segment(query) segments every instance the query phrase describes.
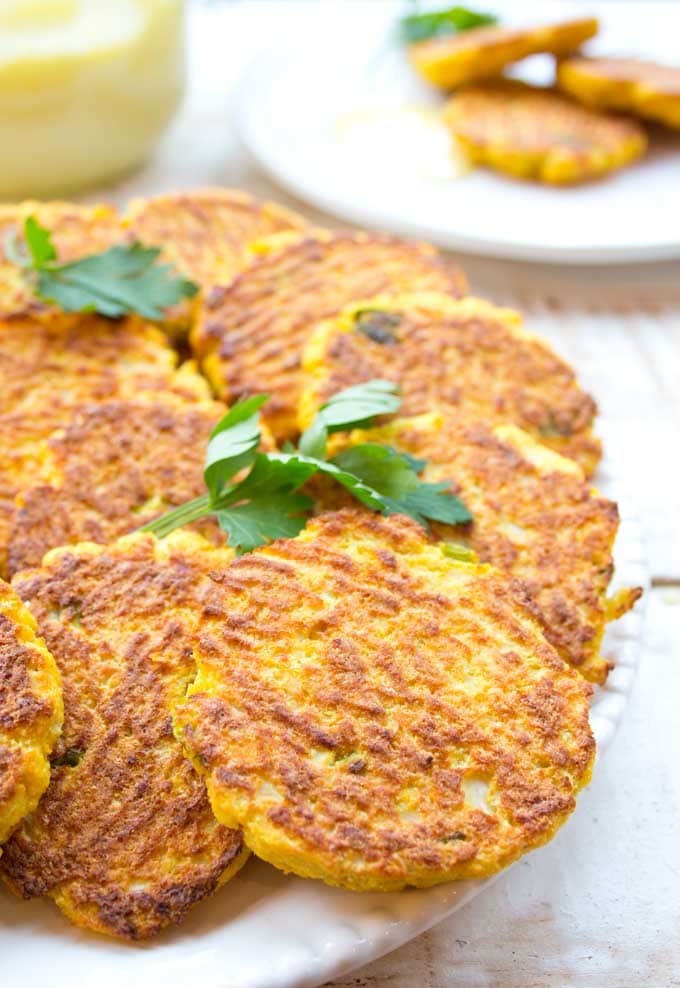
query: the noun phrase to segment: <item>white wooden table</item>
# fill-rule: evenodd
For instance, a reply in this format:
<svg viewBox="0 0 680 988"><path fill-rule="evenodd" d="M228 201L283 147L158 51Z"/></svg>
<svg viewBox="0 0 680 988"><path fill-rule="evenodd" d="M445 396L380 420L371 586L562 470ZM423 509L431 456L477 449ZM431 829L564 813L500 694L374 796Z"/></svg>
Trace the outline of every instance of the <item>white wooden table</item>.
<svg viewBox="0 0 680 988"><path fill-rule="evenodd" d="M601 270L561 269L461 257L475 291L498 302L514 304L524 311L529 326L543 332L575 367L601 404L601 430L628 497L635 501L646 528L651 571L654 578L642 667L624 724L572 819L549 846L530 855L478 898L434 930L335 985L381 988L667 988L680 985L680 498L680 263ZM274 38L278 49L299 39L299 17L307 4L285 0L196 5L191 18L191 88L184 107L155 158L144 171L106 194L119 202L132 195L206 184L229 185L284 202L326 225L340 225L294 201L261 175L237 142L229 126L231 89L258 38Z"/></svg>

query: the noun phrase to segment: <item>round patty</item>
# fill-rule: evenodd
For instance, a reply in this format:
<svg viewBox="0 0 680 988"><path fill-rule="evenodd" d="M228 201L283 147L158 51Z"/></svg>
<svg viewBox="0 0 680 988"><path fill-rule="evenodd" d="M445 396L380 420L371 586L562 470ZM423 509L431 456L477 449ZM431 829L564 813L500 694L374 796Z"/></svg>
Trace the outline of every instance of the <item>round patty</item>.
<svg viewBox="0 0 680 988"><path fill-rule="evenodd" d="M625 166L641 157L647 149L647 135L637 122L623 117L608 115L583 107L555 92L521 84L505 82L493 83L464 90L452 97L445 109L445 121L458 145L473 162L490 167L518 178L530 179L556 185L576 183L600 177Z"/></svg>
<svg viewBox="0 0 680 988"><path fill-rule="evenodd" d="M119 241L123 235L120 218L112 207L105 205L77 205L73 203L57 201L41 202L31 200L11 205L0 205L0 319L25 317L53 319L56 315L65 318L55 307L34 297L23 271L5 256L7 238L17 233L22 240L24 221L30 216L34 216L40 224L51 232L59 261L69 262L90 254L101 252ZM73 320L80 319L79 314L73 314Z"/></svg>
<svg viewBox="0 0 680 988"><path fill-rule="evenodd" d="M227 411L221 403L208 401L192 403L174 400L170 395L147 396L86 405L75 410L72 421L42 444L39 467L39 482L19 492L11 521L8 539L8 573L39 565L47 550L84 541L107 544L149 522L169 510L205 493L203 474L206 447L212 429ZM208 521L197 524L213 540L221 541L217 525Z"/></svg>
<svg viewBox="0 0 680 988"><path fill-rule="evenodd" d="M54 659L38 636L34 618L7 584L0 580L0 844L4 843L22 818L34 810L49 781L50 774L49 757L61 730L63 711L60 678Z"/></svg>
<svg viewBox="0 0 680 988"><path fill-rule="evenodd" d="M554 24L522 28L495 26L479 27L454 34L437 36L409 46L409 57L416 70L428 81L444 89L452 89L469 82L499 75L508 64L538 53L566 54L573 51L598 32L598 21L593 18L582 18Z"/></svg>
<svg viewBox="0 0 680 988"><path fill-rule="evenodd" d="M384 291L438 290L458 296L466 291L462 274L448 266L432 247L364 233L337 233L311 236L281 245L276 242L260 256L227 287L208 294L198 326L192 334L192 344L218 396L229 402L244 395L266 391L273 396L262 411L277 440L295 435L301 383L300 364L302 348L319 321L337 314L352 301Z"/></svg>
<svg viewBox="0 0 680 988"><path fill-rule="evenodd" d="M123 221L130 236L145 244L163 247L163 260L170 263L180 272L197 283L204 292L216 286L228 284L239 270L245 266L247 245L260 238L288 231L300 231L307 225L303 218L279 205L260 202L242 191L218 188L205 188L155 197L132 200L128 205ZM175 328L185 328L198 310L201 301L197 298L192 302L183 302L167 313L167 321Z"/></svg>
<svg viewBox="0 0 680 988"><path fill-rule="evenodd" d="M514 425L491 426L479 421L462 421L440 413L429 413L410 419L399 419L381 428L354 432L335 443L335 451L344 446L370 442L382 443L428 461L420 477L428 483L447 481L473 514L472 524L453 526L432 523L436 538L466 545L482 560L521 580L542 625L544 634L561 656L591 681L602 683L610 667L599 651L610 610L606 595L613 571L612 553L618 525L617 505L590 487L576 463L551 451ZM355 503L339 484L324 484L320 492L320 505L333 509ZM640 591L627 591L627 608L633 605Z"/></svg>
<svg viewBox="0 0 680 988"><path fill-rule="evenodd" d="M315 519L298 538L279 542L234 561L220 576L210 614L204 612L196 656L199 672L176 716L176 731L207 778L212 807L224 825L242 827L246 843L255 853L283 870L350 888L390 890L489 875L552 836L574 807L576 793L589 777L595 747L588 723L589 686L553 651L509 578L486 566L451 561L411 519L345 511Z"/></svg>
<svg viewBox="0 0 680 988"><path fill-rule="evenodd" d="M53 757L51 782L36 811L13 834L0 861L0 872L13 890L24 898L49 894L72 922L83 927L122 938L141 939L181 920L192 905L209 895L240 868L246 856L240 834L218 824L211 811L203 781L193 768L173 734L170 711L196 673L192 657L202 609L210 610L213 566L226 567L232 552L212 548L201 536L179 532L159 543L152 536L130 535L108 548L86 543L49 552L40 569L22 574L14 583L16 591L30 607L59 668L63 683L65 714L63 732Z"/></svg>
<svg viewBox="0 0 680 988"><path fill-rule="evenodd" d="M8 320L0 323L0 448L4 449L0 469L0 575L6 572L6 550L9 522L14 509L14 498L19 491L35 484L40 466L42 444L53 432L69 423L76 408L86 404L123 397L170 392L181 400L191 401L209 398L209 388L190 362L177 370L177 356L158 329L133 319L117 321L79 314L76 321Z"/></svg>
<svg viewBox="0 0 680 988"><path fill-rule="evenodd" d="M665 66L653 62L631 59L590 58L574 56L561 61L558 66L557 77L559 87L585 105L606 110L619 110L658 121L672 128L680 129L680 66Z"/></svg>
<svg viewBox="0 0 680 988"><path fill-rule="evenodd" d="M589 475L600 459L600 442L591 435L596 406L593 400L579 388L572 368L557 356L542 339L523 331L520 314L472 297L458 300L439 294L426 293L392 298L385 297L354 304L338 318L321 324L307 345L303 361L306 383L300 405L300 428L308 427L317 409L334 394L349 386L378 378L390 380L401 386L402 414L408 416L438 410L499 424L514 423L551 448L578 461Z"/></svg>

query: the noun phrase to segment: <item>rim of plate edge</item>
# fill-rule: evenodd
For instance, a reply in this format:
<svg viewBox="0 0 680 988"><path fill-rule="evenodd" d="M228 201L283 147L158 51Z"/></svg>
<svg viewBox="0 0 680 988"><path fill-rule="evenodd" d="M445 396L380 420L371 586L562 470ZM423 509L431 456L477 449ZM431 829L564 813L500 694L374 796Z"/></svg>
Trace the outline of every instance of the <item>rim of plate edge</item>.
<svg viewBox="0 0 680 988"><path fill-rule="evenodd" d="M261 104L269 95L274 74L274 65L293 64L291 55L278 54L278 58L270 59L263 79L263 60L256 56L248 64L235 88L232 103L232 120L239 139L261 169L270 179L300 200L341 220L376 230L382 230L420 240L429 240L441 248L477 255L523 261L573 265L588 264L602 265L634 262L647 263L680 259L680 236L669 231L667 236L656 236L654 240L630 241L623 245L607 239L585 245L561 246L534 244L507 236L481 237L466 231L446 230L423 221L414 222L404 217L395 216L387 209L373 208L367 204L357 205L349 196L328 194L326 183L317 183L308 171L300 173L289 159L276 154L273 144L262 138L259 124Z"/></svg>

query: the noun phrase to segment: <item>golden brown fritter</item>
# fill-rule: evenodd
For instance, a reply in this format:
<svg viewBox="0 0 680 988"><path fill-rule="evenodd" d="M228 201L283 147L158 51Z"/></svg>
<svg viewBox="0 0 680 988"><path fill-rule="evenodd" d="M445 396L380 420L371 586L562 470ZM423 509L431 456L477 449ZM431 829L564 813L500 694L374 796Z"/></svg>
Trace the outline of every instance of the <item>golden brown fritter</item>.
<svg viewBox="0 0 680 988"><path fill-rule="evenodd" d="M52 760L52 780L36 811L14 832L0 860L0 872L13 890L21 896L51 895L72 923L121 938L141 939L181 920L189 908L231 877L246 859L240 834L216 823L202 782L173 735L170 712L195 674L192 652L202 608L210 612L212 567L227 566L231 551L214 549L198 535L178 532L163 542L141 535L128 536L108 548L87 543L50 552L40 569L23 573L15 582L15 589L30 607L62 673L65 713L63 733Z"/></svg>
<svg viewBox="0 0 680 988"><path fill-rule="evenodd" d="M42 440L69 421L74 408L85 403L149 393L171 392L188 401L208 398L209 388L190 363L176 371L177 357L159 330L135 320L114 321L94 316L79 315L77 322L41 321L16 319L0 322L0 574L4 573L8 523L17 491L36 482Z"/></svg>
<svg viewBox="0 0 680 988"><path fill-rule="evenodd" d="M560 453L578 461L588 475L592 473L600 457L600 442L592 436L592 422L597 409L593 400L578 387L573 370L551 350L543 340L523 330L520 314L472 297L458 300L436 293L377 298L352 305L338 318L321 324L305 349L303 361L306 383L300 404L300 428L308 427L317 409L334 394L348 386L378 378L396 382L401 387L402 415L409 416L436 409L498 424L514 423Z"/></svg>
<svg viewBox="0 0 680 988"><path fill-rule="evenodd" d="M217 285L226 285L245 266L248 245L259 238L288 231L302 231L306 225L303 218L279 205L260 202L244 192L220 188L204 188L150 198L132 200L128 205L124 220L130 235L149 245L163 246L163 258L206 291ZM179 328L187 326L201 305L199 297L177 306L168 313L168 322Z"/></svg>
<svg viewBox="0 0 680 988"><path fill-rule="evenodd" d="M176 729L206 777L213 810L223 823L242 827L246 844L258 855L286 871L351 888L389 890L491 874L530 849L547 841L574 808L576 793L588 780L595 747L588 723L589 685L562 661L545 639L512 581L488 566L451 561L411 519L345 511L316 518L297 539L280 541L234 561L220 576L210 614L204 613L196 657L200 672L175 716Z"/></svg>
<svg viewBox="0 0 680 988"><path fill-rule="evenodd" d="M301 350L319 320L333 316L354 300L385 291L436 290L458 296L465 292L465 282L459 271L450 267L433 247L362 233L338 233L306 237L263 253L227 287L212 292L206 300L200 321L192 335L192 344L218 396L229 402L248 393L269 392L273 396L263 411L277 440L295 434L301 380L300 367Z"/></svg>
<svg viewBox="0 0 680 988"><path fill-rule="evenodd" d="M572 184L597 178L626 166L641 157L647 149L647 137L641 126L632 120L587 109L553 91L507 81L466 89L452 96L445 109L444 119L458 145L471 161L517 177L555 185Z"/></svg>
<svg viewBox="0 0 680 988"><path fill-rule="evenodd" d="M578 464L547 449L514 425L489 426L483 422L463 421L434 412L409 419L399 419L381 428L355 432L336 440L334 452L343 446L371 442L382 443L428 461L421 478L429 483L447 481L473 514L472 524L452 526L433 523L435 537L470 547L480 559L520 579L535 608L546 638L564 659L591 681L603 682L610 667L599 651L605 625L610 618L607 590L613 571L612 553L618 525L617 505L596 492L586 481ZM322 506L328 509L356 503L339 485L324 484L320 491ZM639 591L628 592L626 611L639 596Z"/></svg>
<svg viewBox="0 0 680 988"><path fill-rule="evenodd" d="M599 25L595 18L583 18L554 24L523 28L495 26L480 27L449 35L438 36L409 46L409 57L416 70L428 81L441 88L454 89L466 83L499 75L507 65L538 53L568 54L597 33Z"/></svg>
<svg viewBox="0 0 680 988"><path fill-rule="evenodd" d="M167 395L107 402L75 409L72 421L43 443L39 471L40 481L19 493L11 522L8 543L8 570L11 575L22 569L38 566L48 549L88 541L107 544L177 506L206 492L203 475L206 446L212 429L227 410L218 402L179 403ZM215 522L200 522L200 530L213 541L223 541Z"/></svg>
<svg viewBox="0 0 680 988"><path fill-rule="evenodd" d="M585 105L598 109L622 111L660 122L671 128L680 129L680 66L667 66L652 62L625 58L590 58L575 56L563 60L558 64L557 77L559 87Z"/></svg>
<svg viewBox="0 0 680 988"><path fill-rule="evenodd" d="M34 809L48 784L50 775L49 756L58 738L63 718L63 709L60 678L54 659L38 636L35 619L8 585L0 580L0 845L4 843L21 820Z"/></svg>
<svg viewBox="0 0 680 988"><path fill-rule="evenodd" d="M122 239L123 233L119 216L113 208L106 205L89 206L57 201L46 202L26 201L15 205L0 205L0 319L26 317L52 319L56 312L54 307L35 298L18 267L6 258L5 248L8 235L17 232L21 237L25 218L33 216L52 233L59 260L63 262L75 260L86 255L103 251Z"/></svg>

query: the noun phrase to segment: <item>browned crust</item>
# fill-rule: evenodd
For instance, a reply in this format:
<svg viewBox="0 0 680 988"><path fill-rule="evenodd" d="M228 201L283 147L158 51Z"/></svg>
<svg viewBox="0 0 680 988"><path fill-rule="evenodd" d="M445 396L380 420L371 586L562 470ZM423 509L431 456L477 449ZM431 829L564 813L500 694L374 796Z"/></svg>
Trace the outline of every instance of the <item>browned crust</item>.
<svg viewBox="0 0 680 988"><path fill-rule="evenodd" d="M241 835L216 824L203 785L173 735L169 712L193 676L192 645L198 611L208 602L210 565L222 557L206 554L203 540L182 535L161 549L152 537L132 537L107 549L89 545L49 554L42 569L25 573L14 585L31 608L60 668L64 686L65 718L63 734L53 758L52 781L36 812L17 831L6 846L0 864L3 877L20 896L51 895L75 924L132 940L151 936L167 925L181 920L190 906L214 890L227 870L238 865L242 852Z"/></svg>
<svg viewBox="0 0 680 988"><path fill-rule="evenodd" d="M59 677L54 661L35 634L35 622L7 584L0 580L0 844L4 842L22 817L34 809L49 780L48 756L57 739L63 712Z"/></svg>
<svg viewBox="0 0 680 988"><path fill-rule="evenodd" d="M13 205L0 205L0 319L26 317L51 320L59 315L53 306L35 298L21 271L6 258L5 247L8 236L15 233L22 234L24 221L29 216L33 216L52 233L59 260L65 262L105 250L122 239L123 235L120 218L114 209L108 205L81 206L66 202L47 202L27 201Z"/></svg>
<svg viewBox="0 0 680 988"><path fill-rule="evenodd" d="M521 590L493 569L449 563L437 548L424 543L422 529L408 519L347 511L321 516L298 539L283 541L238 559L222 574L218 587L219 608L205 617L197 653L199 675L176 719L187 745L207 773L213 806L219 818L242 823L246 841L260 855L287 870L355 888L395 888L489 873L549 836L572 809L576 791L587 778L595 746L588 725L588 686L548 646L524 606ZM475 779L490 783L487 810L465 803L464 784Z"/></svg>
<svg viewBox="0 0 680 988"><path fill-rule="evenodd" d="M409 56L415 68L430 82L444 89L452 89L468 82L498 76L507 65L538 53L548 52L558 55L565 55L575 50L585 41L597 33L598 21L594 18L583 18L551 24L526 27L484 26L453 34L437 36L409 46Z"/></svg>
<svg viewBox="0 0 680 988"><path fill-rule="evenodd" d="M437 538L469 546L483 562L491 563L520 580L534 605L545 635L561 656L590 679L601 683L606 677L609 665L598 653L609 611L606 596L613 570L612 552L618 526L617 504L598 494L566 459L535 463L531 457L533 442L528 435L519 445L496 433L485 423L460 421L444 416L426 416L398 421L382 430L351 434L350 442L383 442L429 461L421 477L428 482L448 481L473 514L473 522L463 526L433 525ZM327 485L321 490L321 505L331 508L353 503L338 485Z"/></svg>
<svg viewBox="0 0 680 988"><path fill-rule="evenodd" d="M272 398L264 411L277 439L294 434L301 381L299 355L311 332L321 319L332 316L352 301L384 291L439 290L458 296L466 292L462 274L445 261L432 247L369 234L342 232L323 237L307 237L258 258L229 285L209 294L199 323L192 337L193 346L219 395L228 401L255 392L272 392Z"/></svg>
<svg viewBox="0 0 680 988"><path fill-rule="evenodd" d="M383 308L401 317L393 343L378 344L360 331L346 331L346 321L335 330L329 321L319 353L315 352L313 365L304 364L308 370L307 413L347 386L379 378L395 381L400 386L402 401L400 415L411 416L436 409L494 423L512 422L557 451L578 461L588 475L592 473L601 456L601 445L590 431L597 409L593 398L579 388L573 369L537 337L518 332L517 315L470 298L452 306L444 299L414 296L402 304L388 301Z"/></svg>
<svg viewBox="0 0 680 988"><path fill-rule="evenodd" d="M149 396L146 400L132 399L87 405L74 410L72 421L48 440L42 467L44 481L21 491L12 516L8 539L8 573L39 565L49 548L86 541L106 544L205 492L203 473L206 446L211 430L227 410L219 402L203 402L193 405L172 400L170 396ZM203 524L202 531L220 542L218 526Z"/></svg>
<svg viewBox="0 0 680 988"><path fill-rule="evenodd" d="M244 265L246 247L256 239L287 231L302 231L307 225L302 217L279 205L261 201L239 190L216 188L205 188L184 191L162 196L134 200L128 205L124 221L130 235L146 243L162 246L165 257L187 276L195 280L204 289L229 282Z"/></svg>
<svg viewBox="0 0 680 988"><path fill-rule="evenodd" d="M189 367L176 370L177 357L160 331L135 319L115 321L96 316L78 315L77 319L42 321L23 319L0 321L0 447L3 453L0 463L0 575L6 572L5 556L8 526L17 492L35 483L39 473L42 441L71 420L75 408L84 404L140 395L172 394L178 400L190 401L207 397L207 383Z"/></svg>
<svg viewBox="0 0 680 988"><path fill-rule="evenodd" d="M467 88L453 96L447 105L445 120L465 148L492 148L496 156L503 150L509 155L547 155L556 151L565 156L571 156L588 172L589 156L595 152L609 156L615 154L633 139L637 139L645 134L638 123L625 117L595 112L577 104L555 91L508 81Z"/></svg>
<svg viewBox="0 0 680 988"><path fill-rule="evenodd" d="M651 61L628 58L616 58L573 56L562 61L560 67L565 66L582 70L593 77L618 82L642 84L657 93L680 98L680 66L665 65Z"/></svg>

